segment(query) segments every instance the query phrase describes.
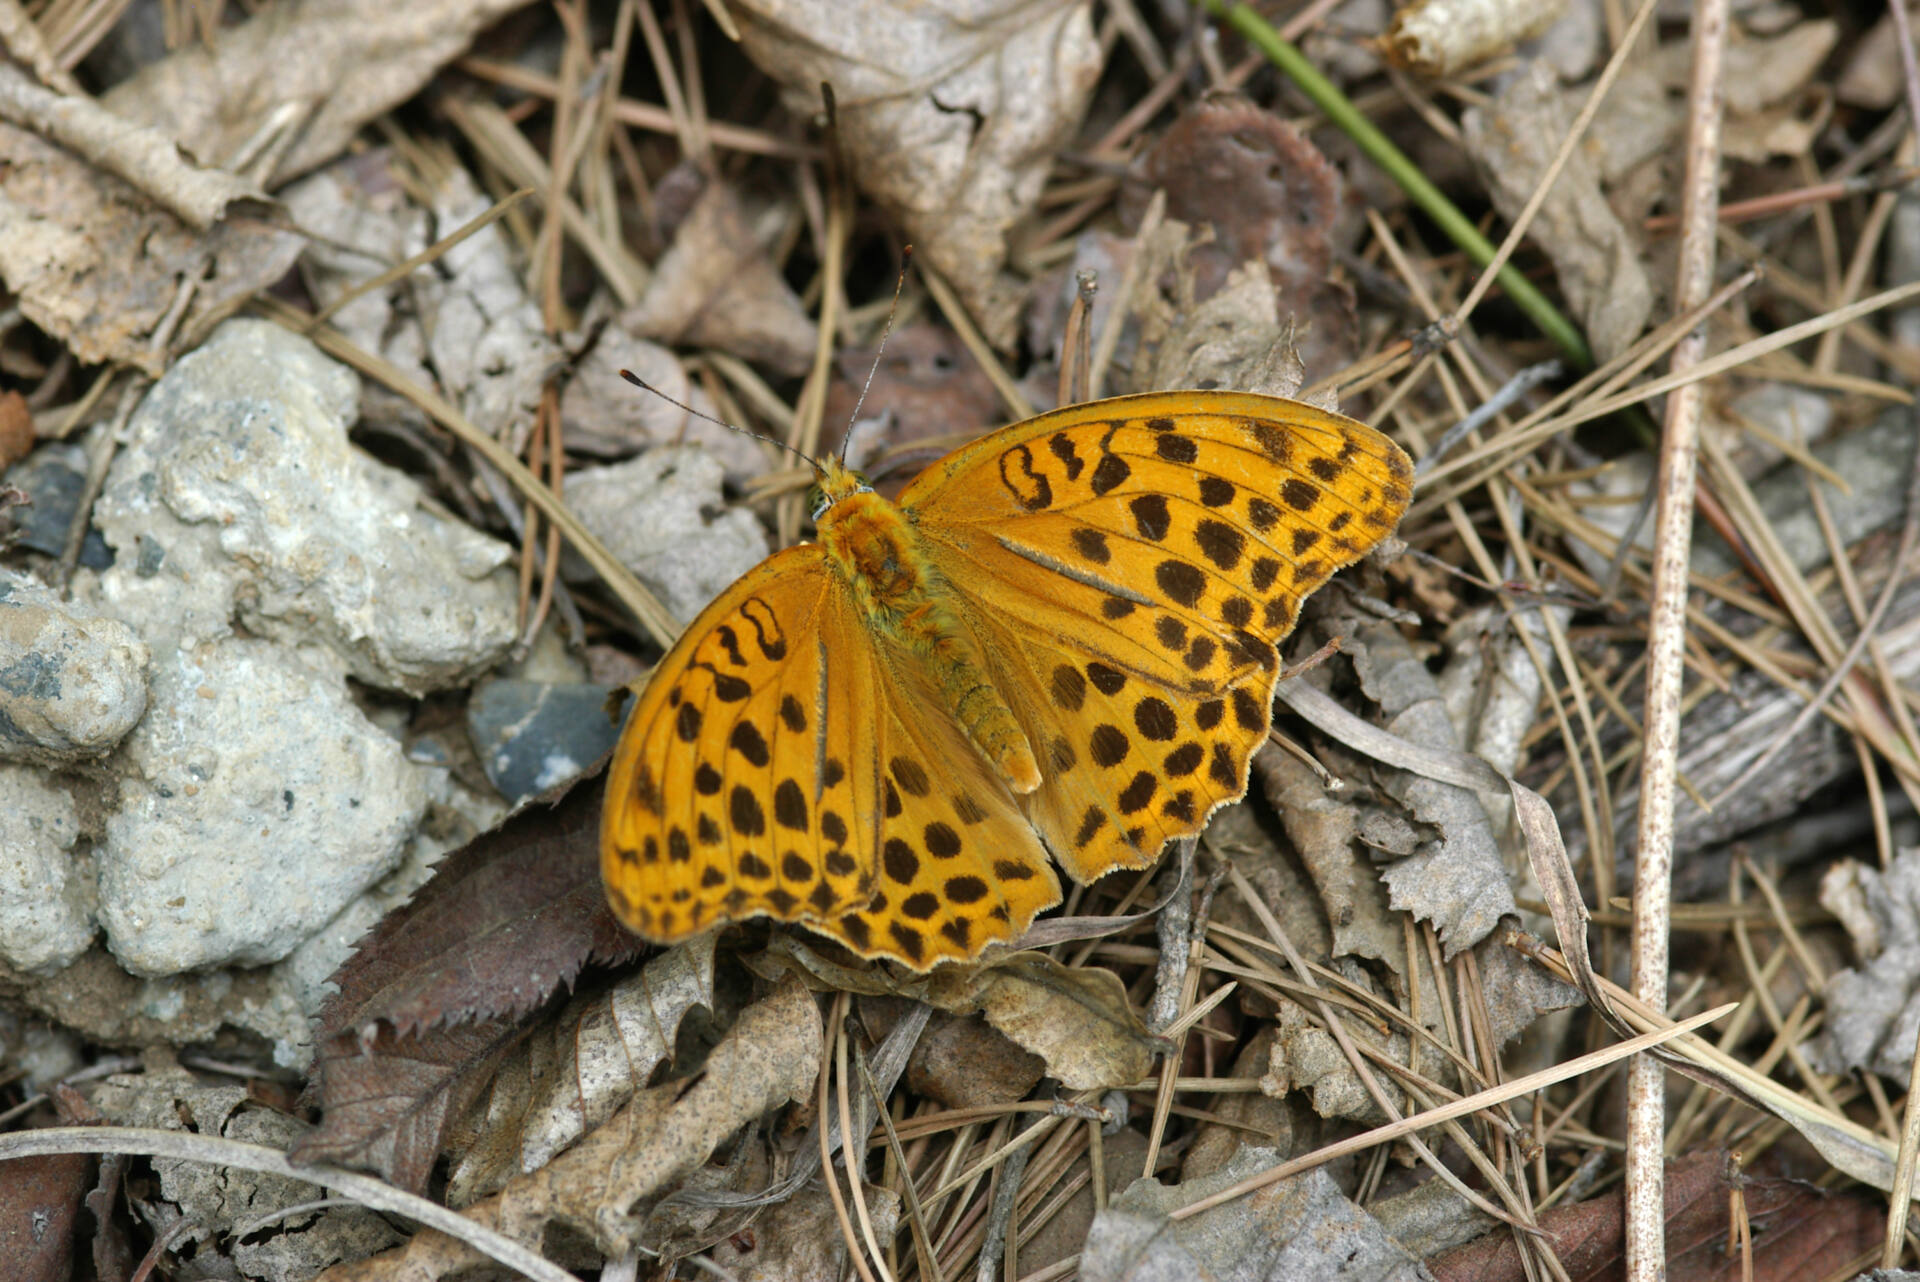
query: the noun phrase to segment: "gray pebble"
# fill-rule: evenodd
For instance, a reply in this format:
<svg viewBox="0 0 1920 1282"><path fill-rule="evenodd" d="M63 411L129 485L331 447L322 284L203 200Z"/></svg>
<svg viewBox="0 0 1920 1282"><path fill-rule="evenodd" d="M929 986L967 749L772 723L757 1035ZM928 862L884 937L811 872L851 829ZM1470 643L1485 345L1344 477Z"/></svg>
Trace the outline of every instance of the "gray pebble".
<svg viewBox="0 0 1920 1282"><path fill-rule="evenodd" d="M26 494L31 501L10 511L22 546L54 558L63 555L72 515L85 486L86 462L85 449L76 443L48 442L5 471L5 482ZM97 529L90 525L83 539L79 564L90 569L101 570L112 563L113 555Z"/></svg>
<svg viewBox="0 0 1920 1282"><path fill-rule="evenodd" d="M487 680L476 689L467 711L469 734L487 777L509 802L516 802L579 775L613 747L619 729L605 711L610 687L589 683L558 684L514 679Z"/></svg>
<svg viewBox="0 0 1920 1282"><path fill-rule="evenodd" d="M66 602L31 577L0 569L0 758L58 766L98 757L117 745L146 709L148 649L127 625ZM8 822L0 811L0 835Z"/></svg>

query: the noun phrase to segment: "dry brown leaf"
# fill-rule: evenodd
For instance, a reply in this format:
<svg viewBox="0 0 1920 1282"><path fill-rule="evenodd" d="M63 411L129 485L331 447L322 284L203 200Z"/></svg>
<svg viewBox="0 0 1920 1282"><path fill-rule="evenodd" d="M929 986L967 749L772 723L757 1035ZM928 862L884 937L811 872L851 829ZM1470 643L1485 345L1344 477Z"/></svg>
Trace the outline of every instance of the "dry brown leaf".
<svg viewBox="0 0 1920 1282"><path fill-rule="evenodd" d="M191 41L167 58L148 64L105 96L103 103L118 115L162 130L205 164L227 166L260 136L263 122L286 119L285 146L265 184L268 188L323 164L341 151L364 124L415 95L439 68L464 52L476 34L526 0L437 0L400 4L384 0L346 0L342 2L268 5L247 21L220 29L217 39Z"/></svg>
<svg viewBox="0 0 1920 1282"><path fill-rule="evenodd" d="M1754 1234L1752 1278L1764 1282L1846 1275L1845 1265L1878 1243L1884 1232L1885 1207L1857 1194L1827 1194L1796 1180L1745 1176L1737 1177ZM1727 1252L1730 1208L1726 1154L1712 1151L1692 1154L1670 1164L1665 1183L1665 1239L1670 1282L1719 1282L1744 1277L1742 1252ZM1595 1282L1619 1276L1624 1244L1622 1199L1618 1190L1592 1200L1546 1211L1539 1224L1572 1282ZM1519 1282L1530 1275L1521 1262L1511 1234L1491 1234L1475 1242L1426 1261L1437 1282Z"/></svg>
<svg viewBox="0 0 1920 1282"><path fill-rule="evenodd" d="M196 231L204 232L220 220L231 206L248 205L263 213L267 208L263 193L249 180L215 169L202 169L187 161L169 136L127 121L84 94L60 94L46 88L11 64L0 64L0 118L38 135L122 180Z"/></svg>
<svg viewBox="0 0 1920 1282"><path fill-rule="evenodd" d="M1151 1035L1127 999L1125 987L1113 972L1100 968L1071 969L1043 953L1022 951L982 968L946 967L927 977L925 1001L947 1010L979 1010L996 1029L1046 1062L1047 1072L1071 1090L1121 1086L1143 1079L1154 1055L1165 1050L1165 1043Z"/></svg>
<svg viewBox="0 0 1920 1282"><path fill-rule="evenodd" d="M1277 296L1277 313L1298 336L1306 366L1323 374L1352 362L1355 321L1353 292L1333 275L1333 234L1343 210L1344 184L1338 171L1301 131L1279 116L1235 94L1207 95L1184 111L1133 167L1145 184L1123 188L1123 217L1132 226L1143 215L1146 191L1164 191L1167 217L1197 230L1181 262L1183 312L1191 311L1191 300L1208 301L1230 284L1230 275L1251 261L1263 264ZM1153 386L1205 386L1206 382L1172 381Z"/></svg>
<svg viewBox="0 0 1920 1282"><path fill-rule="evenodd" d="M331 978L339 989L318 1020L321 1038L357 1031L378 1020L405 1032L497 1016L518 1016L540 1008L588 964L616 965L636 957L646 945L618 924L605 904L598 868L598 832L602 787L600 776L592 773L533 798L502 822L445 858L413 898L378 922Z"/></svg>
<svg viewBox="0 0 1920 1282"><path fill-rule="evenodd" d="M1045 1073L1045 1062L975 1016L958 1016L943 1012L934 1016L916 1043L907 1067L907 1087L915 1094L935 1100L951 1109L1010 1103L1026 1098Z"/></svg>
<svg viewBox="0 0 1920 1282"><path fill-rule="evenodd" d="M1819 18L1795 23L1775 36L1752 36L1729 43L1720 85L1725 108L1730 117L1752 114L1791 99L1812 82L1839 40L1841 26L1830 18ZM1661 45L1651 62L1667 83L1677 88L1687 85L1693 56L1692 42L1676 40Z"/></svg>
<svg viewBox="0 0 1920 1282"><path fill-rule="evenodd" d="M1265 377L1264 370L1276 353L1290 350L1290 328L1282 323L1268 269L1255 260L1232 269L1219 290L1203 302L1194 301L1192 271L1183 252L1177 260L1178 299L1151 298L1141 310L1140 344L1152 355L1136 365L1133 390L1173 387L1253 388ZM1164 228L1184 229L1184 225L1170 222Z"/></svg>
<svg viewBox="0 0 1920 1282"><path fill-rule="evenodd" d="M142 1165L129 1193L151 1225L186 1222L169 1246L177 1259L193 1259L202 1278L305 1279L334 1262L389 1248L402 1239L397 1227L372 1210L347 1199L324 1203L321 1187L277 1173L158 1154ZM283 1151L308 1130L306 1123L270 1105L271 1090L199 1079L187 1069L156 1064L142 1073L113 1075L90 1087L93 1104L112 1127L153 1128L210 1136ZM255 1232L255 1222L273 1224L273 1232Z"/></svg>
<svg viewBox="0 0 1920 1282"><path fill-rule="evenodd" d="M1330 955L1402 960L1404 950L1402 926L1390 910L1377 869L1360 845L1361 812L1352 797L1329 792L1320 775L1277 745L1267 744L1255 754L1252 776L1277 814L1294 849L1314 883L1332 935Z"/></svg>
<svg viewBox="0 0 1920 1282"><path fill-rule="evenodd" d="M169 351L154 344L155 332L182 292L183 282L194 282L191 300L176 334L191 337L287 272L303 247L300 237L254 221L228 219L199 234L129 186L43 139L0 123L0 154L8 159L0 185L0 278L17 296L21 311L44 331L66 344L81 363L123 362L157 377L167 363Z"/></svg>
<svg viewBox="0 0 1920 1282"><path fill-rule="evenodd" d="M1311 1151L1317 1126L1295 1100L1276 1099L1259 1092L1245 1091L1223 1095L1207 1110L1211 1118L1195 1129L1193 1141L1181 1159L1181 1179L1192 1180L1212 1175L1227 1165L1245 1144L1253 1143L1291 1155ZM1277 1031L1273 1024L1262 1022L1238 1051L1224 1080L1259 1080L1270 1062Z"/></svg>
<svg viewBox="0 0 1920 1282"><path fill-rule="evenodd" d="M739 1282L808 1282L849 1277L846 1240L823 1182L814 1181L786 1200L770 1207L751 1227L718 1243L709 1254L713 1263ZM866 1184L864 1194L878 1241L888 1242L895 1236L899 1199L893 1191Z"/></svg>
<svg viewBox="0 0 1920 1282"><path fill-rule="evenodd" d="M925 321L903 326L889 336L883 351L870 349L840 351L836 362L841 375L830 384L822 422L835 432L850 422L857 403L863 421L890 414L893 420L882 444L894 450L926 439L980 431L1003 419L999 396L989 378L951 329ZM917 468L901 466L900 480L909 479Z"/></svg>
<svg viewBox="0 0 1920 1282"><path fill-rule="evenodd" d="M16 1282L65 1282L71 1275L73 1248L80 1235L78 1221L92 1172L92 1157L83 1153L32 1156L7 1163L4 1179L0 1179L0 1274Z"/></svg>
<svg viewBox="0 0 1920 1282"><path fill-rule="evenodd" d="M0 186L0 274L30 320L67 345L82 363L122 362L157 376L169 357L150 340L188 283L193 291L175 332L188 344L253 293L283 276L304 246L299 236L250 219L228 218L199 233L125 184L29 132L0 124L0 153L10 162ZM121 121L158 130L210 168L245 160L247 147L266 141L265 165L284 179L334 156L364 123L414 94L438 68L464 50L476 31L523 0L395 5L356 0L350 5L272 5L251 19L142 68L100 100ZM210 177L218 199L191 205L201 211L224 207L225 187Z"/></svg>
<svg viewBox="0 0 1920 1282"><path fill-rule="evenodd" d="M668 344L715 347L787 375L800 375L811 365L818 333L799 299L764 252L774 225L761 230L730 184L718 179L709 182L657 264L643 296L621 316L621 324L633 333Z"/></svg>
<svg viewBox="0 0 1920 1282"><path fill-rule="evenodd" d="M1821 901L1847 924L1859 965L1830 976L1825 994L1826 1026L1815 1042L1816 1061L1826 1072L1846 1073L1863 1067L1898 1081L1906 1080L1920 1027L1920 850L1903 850L1884 872L1848 859L1832 866L1821 881Z"/></svg>
<svg viewBox="0 0 1920 1282"><path fill-rule="evenodd" d="M1502 854L1491 822L1474 790L1412 774L1387 772L1383 786L1416 822L1438 835L1380 873L1391 894L1392 906L1435 924L1449 959L1490 935L1502 917L1517 913ZM1440 752L1457 753L1461 748L1432 674L1393 625L1362 625L1350 650L1365 693L1381 705L1387 731L1401 738Z"/></svg>
<svg viewBox="0 0 1920 1282"><path fill-rule="evenodd" d="M1165 1052L1168 1044L1149 1033L1116 974L1101 968L1071 969L1044 953L1029 951L999 954L973 966L947 965L925 975L901 974L883 966L839 963L788 934L776 934L765 950L743 961L768 980L795 974L819 991L908 997L953 1014L982 1013L1003 1035L1046 1061L1047 1073L1073 1090L1118 1086L1141 1080L1153 1056Z"/></svg>
<svg viewBox="0 0 1920 1282"><path fill-rule="evenodd" d="M532 298L501 226L496 222L448 249L431 271L417 273L409 293L418 305L426 352L443 387L471 422L521 451L532 431L543 387L565 355L545 329L539 304ZM447 237L494 204L464 169L449 166L431 192L434 239Z"/></svg>
<svg viewBox="0 0 1920 1282"><path fill-rule="evenodd" d="M1009 229L1033 208L1054 156L1078 128L1102 64L1088 5L1074 0L950 0L937 6L898 0L737 0L732 6L747 56L785 88L790 109L807 118L822 110L821 84L830 84L837 102L839 142L859 186L897 222L928 266L950 281L989 340L1002 348L1014 343L1024 292L1003 274Z"/></svg>
<svg viewBox="0 0 1920 1282"><path fill-rule="evenodd" d="M1359 1282L1420 1282L1425 1273L1368 1213L1346 1198L1324 1168L1281 1180L1188 1219L1169 1222L1169 1213L1278 1164L1280 1157L1272 1148L1245 1146L1217 1173L1169 1187L1143 1178L1114 1196L1108 1209L1096 1216L1079 1263L1079 1277L1086 1282Z"/></svg>

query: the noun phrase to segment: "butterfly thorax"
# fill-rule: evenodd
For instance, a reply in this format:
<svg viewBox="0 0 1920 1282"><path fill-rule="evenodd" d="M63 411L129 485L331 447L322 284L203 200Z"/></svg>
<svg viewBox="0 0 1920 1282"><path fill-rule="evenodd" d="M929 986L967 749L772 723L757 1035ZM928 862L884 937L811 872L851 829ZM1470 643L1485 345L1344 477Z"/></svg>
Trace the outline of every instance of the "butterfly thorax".
<svg viewBox="0 0 1920 1282"><path fill-rule="evenodd" d="M852 472L830 467L819 482L828 504L816 519L819 543L875 635L892 643L893 653L913 663L939 693L945 707L1014 793L1030 793L1041 779L1032 748L1007 702L990 677L977 641L955 611L952 593L933 568L907 513L877 494L851 484Z"/></svg>

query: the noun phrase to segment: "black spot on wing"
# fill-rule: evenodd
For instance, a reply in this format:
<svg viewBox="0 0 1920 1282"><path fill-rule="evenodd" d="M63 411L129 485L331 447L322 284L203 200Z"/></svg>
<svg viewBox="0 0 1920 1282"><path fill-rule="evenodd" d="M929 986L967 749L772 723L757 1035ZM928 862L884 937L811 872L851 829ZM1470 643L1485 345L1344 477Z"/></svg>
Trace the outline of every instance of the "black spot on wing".
<svg viewBox="0 0 1920 1282"><path fill-rule="evenodd" d="M1127 504L1134 517L1138 532L1144 537L1157 542L1165 538L1171 529L1171 515L1165 497L1157 494L1147 494L1135 498Z"/></svg>
<svg viewBox="0 0 1920 1282"><path fill-rule="evenodd" d="M1088 527L1079 527L1074 529L1070 537L1076 551L1085 559L1096 564L1103 565L1108 564L1111 559L1111 553L1104 532Z"/></svg>
<svg viewBox="0 0 1920 1282"><path fill-rule="evenodd" d="M1095 494L1103 496L1125 482L1131 476L1131 468L1119 455L1105 452L1090 477L1089 484Z"/></svg>
<svg viewBox="0 0 1920 1282"><path fill-rule="evenodd" d="M764 768L770 762L770 752L767 742L760 732L752 723L742 720L734 725L729 737L730 746L755 767Z"/></svg>
<svg viewBox="0 0 1920 1282"><path fill-rule="evenodd" d="M1198 458L1198 448L1194 441L1189 438L1169 431L1159 436L1155 442L1155 450L1160 458L1172 462L1187 464L1193 463Z"/></svg>
<svg viewBox="0 0 1920 1282"><path fill-rule="evenodd" d="M1231 482L1219 477L1209 475L1199 478L1199 495L1201 503L1208 507L1222 507L1231 503L1235 495L1235 487Z"/></svg>
<svg viewBox="0 0 1920 1282"><path fill-rule="evenodd" d="M1066 433L1057 433L1048 439L1049 449L1062 464L1068 481L1077 481L1085 465L1083 460L1079 458L1071 438Z"/></svg>
<svg viewBox="0 0 1920 1282"><path fill-rule="evenodd" d="M1303 512L1311 510L1317 501L1320 493L1319 488L1308 482L1295 477L1287 480L1283 485L1281 491L1281 498L1290 507Z"/></svg>
<svg viewBox="0 0 1920 1282"><path fill-rule="evenodd" d="M1035 470L1032 451L1026 444L1018 444L999 455L999 468L1003 484L1018 504L1027 512L1041 511L1051 506L1053 499L1050 481L1045 474Z"/></svg>
<svg viewBox="0 0 1920 1282"><path fill-rule="evenodd" d="M1211 562L1223 571L1231 571L1238 565L1245 549L1246 537L1242 531L1221 521L1209 519L1200 522L1195 531L1195 537L1202 553Z"/></svg>
<svg viewBox="0 0 1920 1282"><path fill-rule="evenodd" d="M1155 569L1155 578L1161 590L1171 599L1180 605L1191 607L1197 604L1203 594L1206 582L1205 574L1195 566L1176 560L1170 559L1160 562Z"/></svg>

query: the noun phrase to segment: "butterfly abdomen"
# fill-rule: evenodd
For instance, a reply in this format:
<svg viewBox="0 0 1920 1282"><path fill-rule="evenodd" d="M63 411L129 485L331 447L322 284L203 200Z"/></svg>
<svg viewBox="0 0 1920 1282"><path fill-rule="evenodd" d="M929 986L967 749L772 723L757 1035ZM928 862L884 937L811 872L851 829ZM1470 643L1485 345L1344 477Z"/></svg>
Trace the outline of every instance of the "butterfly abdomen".
<svg viewBox="0 0 1920 1282"><path fill-rule="evenodd" d="M1001 691L990 681L976 640L950 607L951 594L939 583L912 524L899 508L871 492L855 494L832 504L818 519L818 535L830 562L840 572L875 636L891 642L897 655L913 665L939 693L942 704L1014 794L1032 793L1041 780L1033 749Z"/></svg>

